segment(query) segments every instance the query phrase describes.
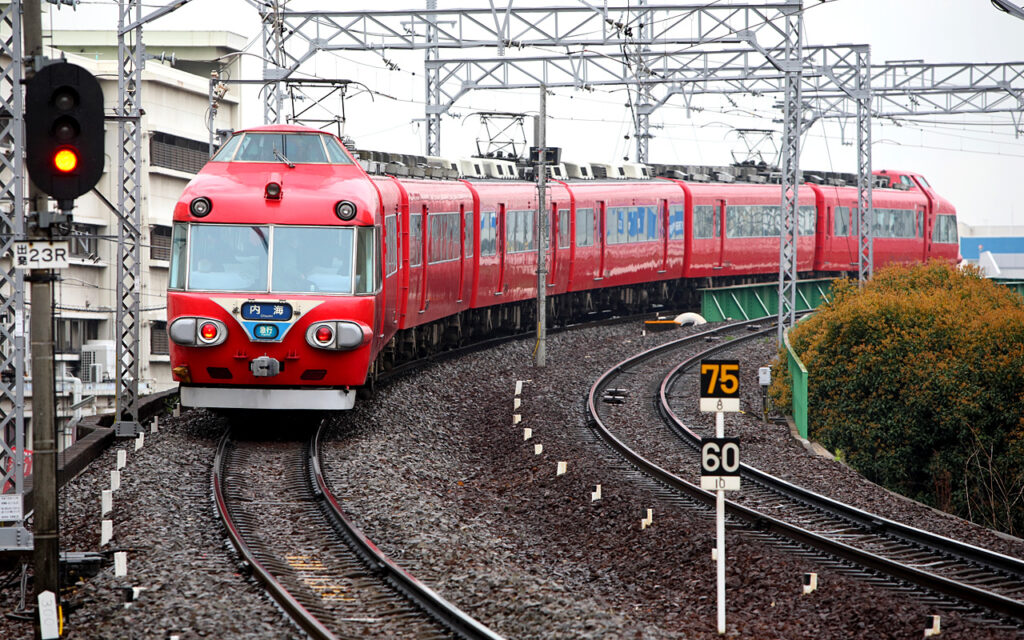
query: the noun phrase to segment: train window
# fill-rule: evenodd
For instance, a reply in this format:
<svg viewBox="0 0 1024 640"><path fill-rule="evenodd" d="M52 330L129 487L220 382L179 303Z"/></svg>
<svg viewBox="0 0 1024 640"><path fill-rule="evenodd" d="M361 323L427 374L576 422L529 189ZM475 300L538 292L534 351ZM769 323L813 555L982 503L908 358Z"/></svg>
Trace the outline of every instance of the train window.
<svg viewBox="0 0 1024 640"><path fill-rule="evenodd" d="M304 227L276 226L273 232L273 261L270 285L272 290L278 292L305 292L348 293L352 291L354 227Z"/></svg>
<svg viewBox="0 0 1024 640"><path fill-rule="evenodd" d="M175 289L184 289L186 284L185 271L185 267L187 263L187 240L188 226L184 223L174 223L172 232L170 266L168 288Z"/></svg>
<svg viewBox="0 0 1024 640"><path fill-rule="evenodd" d="M817 215L817 207L813 205L800 205L798 208L798 234L808 236L815 235Z"/></svg>
<svg viewBox="0 0 1024 640"><path fill-rule="evenodd" d="M464 214L464 227L465 231L464 244L464 255L471 258L474 254L474 228L472 211L466 211Z"/></svg>
<svg viewBox="0 0 1024 640"><path fill-rule="evenodd" d="M254 292L268 292L267 282L269 235L268 226L193 224L189 240L188 288L194 290Z"/></svg>
<svg viewBox="0 0 1024 640"><path fill-rule="evenodd" d="M915 219L915 210L910 210L883 208L874 208L873 235L877 238L916 238Z"/></svg>
<svg viewBox="0 0 1024 640"><path fill-rule="evenodd" d="M506 215L506 241L507 253L515 253L535 250L534 220L536 212L528 210L509 210Z"/></svg>
<svg viewBox="0 0 1024 640"><path fill-rule="evenodd" d="M428 219L430 237L428 263L437 263L459 259L459 217L459 213L455 213L445 213L429 214Z"/></svg>
<svg viewBox="0 0 1024 640"><path fill-rule="evenodd" d="M386 275L389 276L397 271L398 261L397 221L395 216L387 216L385 220L385 237Z"/></svg>
<svg viewBox="0 0 1024 640"><path fill-rule="evenodd" d="M557 240L558 248L562 249L570 246L570 209L559 209L558 212Z"/></svg>
<svg viewBox="0 0 1024 640"><path fill-rule="evenodd" d="M595 220L594 215L594 210L590 208L584 208L576 210L576 247L588 247L594 245L594 224Z"/></svg>
<svg viewBox="0 0 1024 640"><path fill-rule="evenodd" d="M321 136L323 142L327 150L329 162L333 164L351 164L351 161L337 140L330 136Z"/></svg>
<svg viewBox="0 0 1024 640"><path fill-rule="evenodd" d="M953 215L936 215L935 225L933 231L932 240L937 243L954 244L958 242L957 235L956 217Z"/></svg>
<svg viewBox="0 0 1024 640"><path fill-rule="evenodd" d="M900 178L900 182L903 188L910 189L916 186L908 175L901 175Z"/></svg>
<svg viewBox="0 0 1024 640"><path fill-rule="evenodd" d="M924 223L923 210L916 210L916 219L917 237L922 238L924 237Z"/></svg>
<svg viewBox="0 0 1024 640"><path fill-rule="evenodd" d="M837 237L846 237L850 236L851 222L850 214L852 208L843 206L837 206L833 208L833 235Z"/></svg>
<svg viewBox="0 0 1024 640"><path fill-rule="evenodd" d="M340 147L335 139L329 136L316 134L257 132L247 132L235 136L214 158L214 160L231 160L237 162L274 162L299 164L318 163L352 164L350 160ZM237 138L240 142L232 143Z"/></svg>
<svg viewBox="0 0 1024 640"><path fill-rule="evenodd" d="M481 211L481 218L480 241L480 255L484 257L496 255L497 219L496 211Z"/></svg>
<svg viewBox="0 0 1024 640"><path fill-rule="evenodd" d="M685 237L685 208L683 204L671 205L669 208L669 239L681 239ZM709 209L712 207L705 206Z"/></svg>
<svg viewBox="0 0 1024 640"><path fill-rule="evenodd" d="M915 178L925 187L930 188L930 186L927 180L922 176L919 175Z"/></svg>
<svg viewBox="0 0 1024 640"><path fill-rule="evenodd" d="M375 227L356 227L356 248L355 289L354 294L366 294L373 293L377 288L377 276L378 272L375 248L378 246L377 237L377 231ZM325 290L317 286L320 292ZM309 275L310 280L315 275ZM341 294L346 291L337 291Z"/></svg>
<svg viewBox="0 0 1024 640"><path fill-rule="evenodd" d="M409 254L410 266L415 267L420 265L422 261L422 244L421 221L421 214L410 214L409 247Z"/></svg>
<svg viewBox="0 0 1024 640"><path fill-rule="evenodd" d="M693 210L693 234L695 239L709 239L716 236L716 224L715 207L712 205L694 205ZM677 214L680 235L675 237L682 237L683 211L683 205L673 206L673 217L672 228L676 229Z"/></svg>
<svg viewBox="0 0 1024 640"><path fill-rule="evenodd" d="M217 151L211 160L216 161L230 161L236 150L239 143L244 135L238 134L230 137Z"/></svg>

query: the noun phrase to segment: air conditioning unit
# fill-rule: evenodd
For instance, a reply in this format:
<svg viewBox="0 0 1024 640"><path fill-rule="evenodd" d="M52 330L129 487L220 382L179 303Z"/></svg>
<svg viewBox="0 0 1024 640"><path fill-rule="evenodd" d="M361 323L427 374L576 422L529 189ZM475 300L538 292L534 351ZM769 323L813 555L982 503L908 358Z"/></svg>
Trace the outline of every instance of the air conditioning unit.
<svg viewBox="0 0 1024 640"><path fill-rule="evenodd" d="M83 345L80 357L80 374L83 382L96 383L115 379L115 363L116 355L114 341L110 340L90 340Z"/></svg>

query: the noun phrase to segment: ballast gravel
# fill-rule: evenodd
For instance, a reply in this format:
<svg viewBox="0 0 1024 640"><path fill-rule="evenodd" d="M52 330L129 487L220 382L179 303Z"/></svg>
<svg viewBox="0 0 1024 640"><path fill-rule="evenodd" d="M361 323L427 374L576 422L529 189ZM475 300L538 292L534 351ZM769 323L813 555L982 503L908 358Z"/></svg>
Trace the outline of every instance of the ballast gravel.
<svg viewBox="0 0 1024 640"><path fill-rule="evenodd" d="M385 552L455 604L507 638L657 639L715 638L714 514L686 507L617 461L586 425L585 396L596 376L628 355L695 329L641 336L639 322L549 335L547 369L532 366L533 342L516 342L428 367L385 386L353 411L332 416L325 454L328 478L344 509ZM195 410L177 418L161 417L160 433L147 435L145 447L136 453L128 441L128 464L114 498L112 543L100 548L100 495L116 462L115 450L108 451L61 492L62 550L128 552L128 578L116 578L110 563L67 596L71 611L65 638L300 638L305 635L290 624L240 567L218 523L209 493L215 445L227 422L209 413ZM786 549L731 527L727 534L727 636L757 638L920 638L933 608L912 597L847 575L814 555ZM1024 544L893 496L838 463L812 455L792 439L786 427L752 421L734 425L744 439L744 461L866 509L1021 557ZM1014 638L1015 630L980 626L964 615L943 614L943 638ZM772 359L773 346L741 347L745 388L753 395L755 370ZM32 625L6 616L0 619L0 638L30 638ZM819 572L819 590L802 596L801 577L806 570ZM17 608L17 588L0 589L0 604L8 614ZM136 601L126 603L125 587L144 587ZM516 380L523 381L520 410L513 409ZM640 528L648 509L653 509L652 526ZM557 476L557 462L566 461L566 474ZM533 439L523 440L523 428L532 428ZM708 419L694 410L694 423ZM760 403L758 392L744 403ZM601 499L590 499L600 483Z"/></svg>

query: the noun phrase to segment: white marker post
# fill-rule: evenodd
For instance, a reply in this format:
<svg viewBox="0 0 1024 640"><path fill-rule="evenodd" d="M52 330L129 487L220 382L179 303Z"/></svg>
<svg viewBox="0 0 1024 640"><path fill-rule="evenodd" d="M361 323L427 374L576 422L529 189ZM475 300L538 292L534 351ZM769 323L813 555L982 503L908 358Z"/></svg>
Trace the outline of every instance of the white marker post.
<svg viewBox="0 0 1024 640"><path fill-rule="evenodd" d="M715 439L702 439L701 452L701 489L716 491L716 542L715 556L717 567L717 631L721 635L726 633L725 586L725 490L739 490L739 449L738 438L724 438L724 412L739 412L739 362L734 360L703 360L700 364L700 406L701 412L715 412Z"/></svg>

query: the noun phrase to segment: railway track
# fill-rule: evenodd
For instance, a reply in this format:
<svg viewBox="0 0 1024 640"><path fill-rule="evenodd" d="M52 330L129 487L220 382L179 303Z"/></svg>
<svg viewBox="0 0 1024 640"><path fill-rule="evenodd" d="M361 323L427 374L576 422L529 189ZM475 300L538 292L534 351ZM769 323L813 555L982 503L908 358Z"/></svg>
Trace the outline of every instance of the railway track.
<svg viewBox="0 0 1024 640"><path fill-rule="evenodd" d="M887 519L798 487L747 465L742 465L743 489L726 502L727 514L734 526L744 527L756 535L774 536L822 552L858 568L928 591L922 598L946 607L985 612L994 623L1016 629L1024 622L1024 562ZM698 488L699 448L702 434L712 436L710 429L687 426L675 411L684 402L696 405L697 384L690 371L704 358L719 354L742 341L775 332L773 328L748 331L751 323L739 323L670 343L629 358L606 372L592 386L588 401L591 422L600 437L633 466L675 492L709 506L715 505L715 495ZM670 429L624 428L629 436L618 435L614 405L601 405L605 390L614 388L642 389L640 403L653 398L652 407ZM689 353L677 366L667 363L685 349ZM716 336L718 341L710 347L702 341ZM689 445L684 456L679 439ZM673 454L657 453L671 446ZM657 443L641 440L651 436Z"/></svg>
<svg viewBox="0 0 1024 640"><path fill-rule="evenodd" d="M211 481L215 502L231 541L247 567L291 618L314 639L383 637L419 638L426 640L443 638L496 639L500 637L455 607L381 553L343 512L321 473L320 446L322 423L308 441L243 441L226 432L219 445Z"/></svg>

